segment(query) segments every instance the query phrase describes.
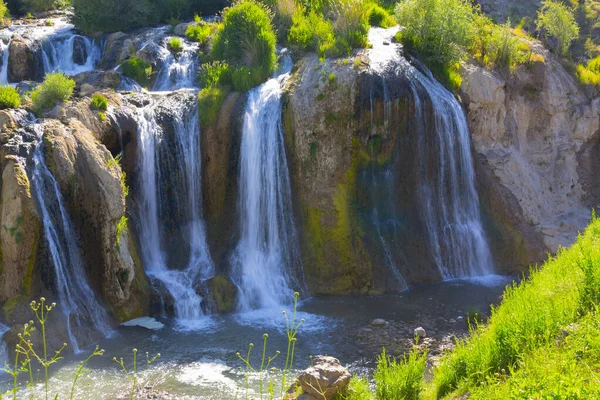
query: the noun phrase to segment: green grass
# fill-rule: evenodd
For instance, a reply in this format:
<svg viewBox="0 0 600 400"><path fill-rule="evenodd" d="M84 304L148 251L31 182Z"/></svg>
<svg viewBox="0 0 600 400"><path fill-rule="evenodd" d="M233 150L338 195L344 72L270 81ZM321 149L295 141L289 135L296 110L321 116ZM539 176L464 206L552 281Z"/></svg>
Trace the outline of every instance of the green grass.
<svg viewBox="0 0 600 400"><path fill-rule="evenodd" d="M386 9L376 4L374 4L370 9L367 14L370 25L384 28L388 28L395 25L395 21L392 15L389 14Z"/></svg>
<svg viewBox="0 0 600 400"><path fill-rule="evenodd" d="M134 57L121 64L121 71L124 75L129 77L137 81L141 85L147 88L150 86L153 73L152 65L145 61L136 57Z"/></svg>
<svg viewBox="0 0 600 400"><path fill-rule="evenodd" d="M229 91L226 87L208 87L201 90L198 95L199 116L201 128L205 128L213 124L217 120L220 109Z"/></svg>
<svg viewBox="0 0 600 400"><path fill-rule="evenodd" d="M198 24L190 24L186 29L185 35L188 40L200 43L201 44L205 44L213 33L214 31L214 26L208 23L203 22Z"/></svg>
<svg viewBox="0 0 600 400"><path fill-rule="evenodd" d="M512 390L516 385L536 393L535 398L552 398L552 374L568 363L577 363L589 356L586 349L579 355L572 351L566 359L554 356L559 353L564 330L572 324L587 324L588 317L597 321L590 313L597 305L600 292L600 220L595 217L586 231L570 249L561 251L541 268L533 269L529 278L506 289L502 305L494 308L488 324L477 328L469 339L458 343L457 347L443 358L435 371L429 394L433 398L440 398L449 394L474 393L491 393L495 390ZM562 385L564 390L578 390L580 379L556 383ZM597 383L597 368L585 373L592 375ZM496 387L508 384L509 389ZM538 381L544 381L545 385L540 386Z"/></svg>
<svg viewBox="0 0 600 400"><path fill-rule="evenodd" d="M228 64L220 61L215 61L207 63L201 65L198 71L198 76L200 87L205 88L230 85L232 78L230 68Z"/></svg>
<svg viewBox="0 0 600 400"><path fill-rule="evenodd" d="M376 398L390 400L415 400L420 398L423 387L423 374L425 369L427 356L426 353L422 354L415 348L412 352L399 361L389 358L384 349L378 360L377 368L374 373L374 379L376 386Z"/></svg>
<svg viewBox="0 0 600 400"><path fill-rule="evenodd" d="M17 108L21 105L21 99L18 91L14 88L8 85L0 85L0 109L4 109Z"/></svg>
<svg viewBox="0 0 600 400"><path fill-rule="evenodd" d="M586 65L581 64L577 65L576 70L576 74L580 82L587 85L600 85L600 56L599 56L589 61Z"/></svg>
<svg viewBox="0 0 600 400"><path fill-rule="evenodd" d="M94 110L103 111L107 111L108 109L108 101L106 97L101 94L94 94L92 97L90 107Z"/></svg>
<svg viewBox="0 0 600 400"><path fill-rule="evenodd" d="M73 80L61 73L51 73L46 75L43 83L31 93L31 98L35 112L42 112L53 108L59 104L67 101L73 94L76 85L74 80Z"/></svg>
<svg viewBox="0 0 600 400"><path fill-rule="evenodd" d="M171 38L168 44L168 49L174 53L178 53L181 52L182 48L182 40L176 37L172 37L174 38Z"/></svg>

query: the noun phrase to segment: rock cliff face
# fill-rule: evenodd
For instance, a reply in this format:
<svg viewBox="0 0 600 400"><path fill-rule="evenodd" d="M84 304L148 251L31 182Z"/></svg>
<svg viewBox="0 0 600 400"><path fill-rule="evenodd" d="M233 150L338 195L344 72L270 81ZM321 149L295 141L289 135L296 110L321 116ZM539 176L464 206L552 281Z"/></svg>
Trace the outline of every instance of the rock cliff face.
<svg viewBox="0 0 600 400"><path fill-rule="evenodd" d="M591 216L590 208L599 204L594 170L598 157L598 134L600 130L600 98L589 96L548 52L544 52L547 62L521 67L511 77L505 78L475 66L466 66L462 95L467 110L475 157L480 162L479 175L484 181L480 190L489 208L505 208L504 217L491 210L490 218L498 226L505 220L504 228L520 234L521 238L512 237L522 243L525 257L519 257L522 265L526 261L540 261L547 251L554 252L561 246L573 244L579 230L585 227Z"/></svg>

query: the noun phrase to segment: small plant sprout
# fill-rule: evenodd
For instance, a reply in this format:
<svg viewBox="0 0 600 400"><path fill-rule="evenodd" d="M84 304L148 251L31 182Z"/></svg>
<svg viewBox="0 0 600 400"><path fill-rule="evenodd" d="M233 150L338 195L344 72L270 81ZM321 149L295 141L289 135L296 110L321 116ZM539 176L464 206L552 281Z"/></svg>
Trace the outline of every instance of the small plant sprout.
<svg viewBox="0 0 600 400"><path fill-rule="evenodd" d="M274 355L270 357L266 357L268 333L263 334L263 347L260 368L257 372L252 366L250 358L254 344L250 342L246 358L243 358L239 352L235 354L244 364L244 369L246 396L248 399L249 383L249 377L251 373L258 373L259 377L259 388L260 398L263 399L264 389L264 375L266 372L269 376L269 389L268 387L269 398L273 398L273 376L276 371L275 368L270 369L271 364L279 355L281 351L276 351Z"/></svg>
<svg viewBox="0 0 600 400"><path fill-rule="evenodd" d="M286 319L286 331L288 342L286 356L286 360L283 372L281 395L286 389L286 382L288 373L292 371L294 358L295 346L297 341L296 337L300 327L305 322L302 318L298 323L297 318L297 308L299 297L299 292L294 292L294 302L292 318L290 319L285 311L282 312Z"/></svg>
<svg viewBox="0 0 600 400"><path fill-rule="evenodd" d="M76 371L70 393L70 400L73 400L77 381L81 376L90 372L86 367L87 363L94 357L98 356L102 356L104 354L104 350L96 346L94 352L80 364Z"/></svg>
<svg viewBox="0 0 600 400"><path fill-rule="evenodd" d="M113 361L119 365L122 369L125 375L132 383L129 400L133 400L138 381L137 375L138 369L137 356L138 350L134 348L132 351L133 355L133 367L130 372L126 367L123 358L118 359L115 357L113 357ZM150 358L149 354L150 353L146 352L146 363L144 367L145 371L155 360L161 356L159 352L154 357Z"/></svg>

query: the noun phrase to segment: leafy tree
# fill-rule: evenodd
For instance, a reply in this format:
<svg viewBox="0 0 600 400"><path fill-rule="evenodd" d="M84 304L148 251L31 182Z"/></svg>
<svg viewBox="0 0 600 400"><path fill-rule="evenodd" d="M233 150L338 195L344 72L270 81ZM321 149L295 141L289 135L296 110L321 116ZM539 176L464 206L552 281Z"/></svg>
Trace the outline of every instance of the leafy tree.
<svg viewBox="0 0 600 400"><path fill-rule="evenodd" d="M565 55L569 49L571 42L579 38L579 28L572 10L560 2L552 0L545 0L539 12L536 22L537 28L545 32L556 39L558 43L557 50L560 55Z"/></svg>

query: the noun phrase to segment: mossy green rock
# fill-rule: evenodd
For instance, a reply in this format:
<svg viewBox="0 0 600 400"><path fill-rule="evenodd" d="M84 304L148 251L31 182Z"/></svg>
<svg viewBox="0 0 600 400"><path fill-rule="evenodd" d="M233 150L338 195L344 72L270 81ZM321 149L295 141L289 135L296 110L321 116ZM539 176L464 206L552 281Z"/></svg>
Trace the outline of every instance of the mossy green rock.
<svg viewBox="0 0 600 400"><path fill-rule="evenodd" d="M235 309L238 291L237 287L225 276L215 276L206 282L209 294L212 298L213 306L215 307L215 311L219 313L230 313L236 310Z"/></svg>

